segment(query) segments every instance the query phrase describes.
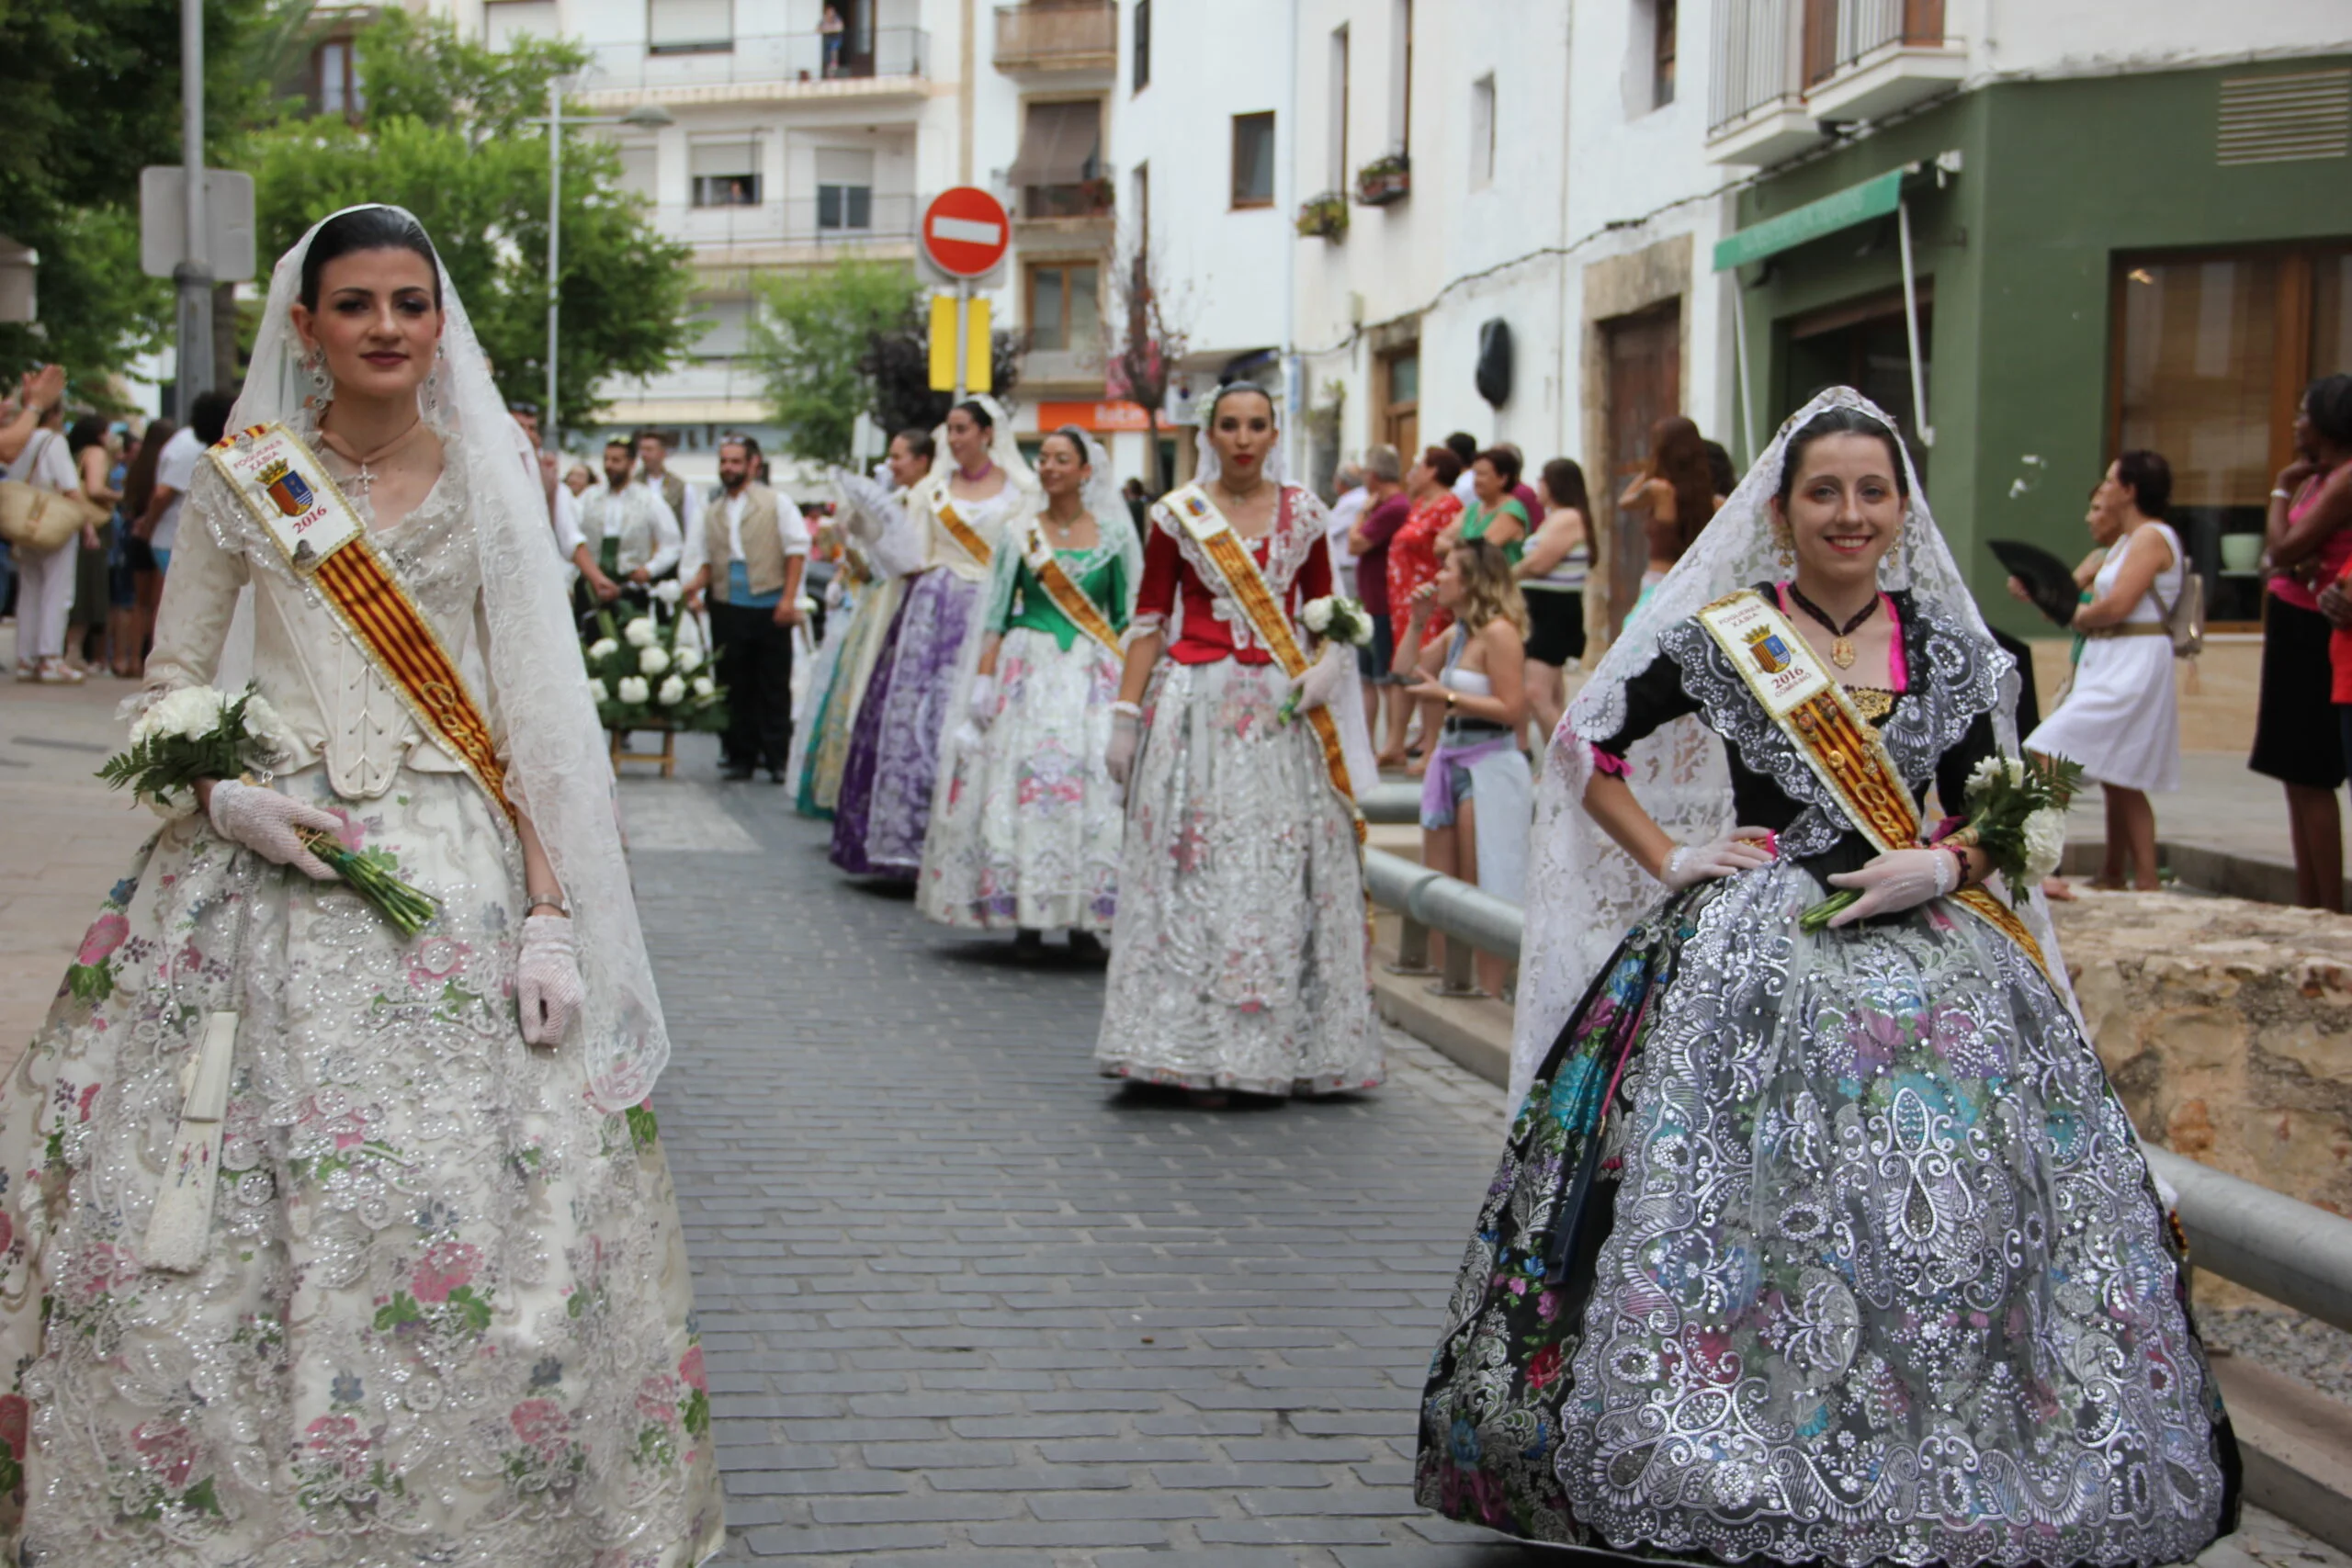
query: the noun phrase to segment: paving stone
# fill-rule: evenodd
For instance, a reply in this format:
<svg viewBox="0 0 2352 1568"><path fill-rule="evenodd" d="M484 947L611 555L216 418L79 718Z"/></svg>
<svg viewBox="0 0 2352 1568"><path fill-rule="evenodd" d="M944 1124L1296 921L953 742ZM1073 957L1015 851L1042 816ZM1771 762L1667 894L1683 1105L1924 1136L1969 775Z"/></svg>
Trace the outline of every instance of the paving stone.
<svg viewBox="0 0 2352 1568"><path fill-rule="evenodd" d="M793 818L780 793L628 778L621 792L631 818L654 796L660 844L737 843L737 851L639 849L632 868L674 1046L657 1100L693 1262L733 1533L723 1562L788 1558L815 1568L1180 1568L1504 1567L1517 1550L1412 1510L1409 1465L1419 1385L1501 1135L1499 1096L1425 1049L1391 1035L1392 1086L1380 1093L1215 1113L1116 1088L1091 1072L1102 972L1087 964L1012 963L1008 938L950 933L922 922L906 896L839 878L823 859L827 828ZM710 742L686 737L681 775L713 769ZM725 816L687 833L693 811Z"/></svg>

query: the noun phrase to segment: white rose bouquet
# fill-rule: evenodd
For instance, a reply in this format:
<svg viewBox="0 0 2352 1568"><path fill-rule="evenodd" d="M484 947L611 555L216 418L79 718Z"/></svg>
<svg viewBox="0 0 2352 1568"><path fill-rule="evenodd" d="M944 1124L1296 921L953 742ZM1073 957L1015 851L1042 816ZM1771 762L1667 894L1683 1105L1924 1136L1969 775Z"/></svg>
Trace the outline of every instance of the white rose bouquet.
<svg viewBox="0 0 2352 1568"><path fill-rule="evenodd" d="M582 653L591 691L596 702L600 724L611 730L665 728L690 731L721 731L727 724L726 692L707 677L695 674L705 666L705 657L691 640L681 647L678 635L684 622L635 607L624 601L600 610Z"/></svg>
<svg viewBox="0 0 2352 1568"><path fill-rule="evenodd" d="M2084 782L2081 765L2054 757L2021 759L1994 756L1978 762L1964 786L1965 823L1934 840L1939 845L1974 847L1984 851L2008 887L2012 904L2020 908L2042 879L2057 871L2064 848L2064 810ZM1845 890L1806 910L1799 921L1804 931L1816 931L1861 896L1858 890Z"/></svg>
<svg viewBox="0 0 2352 1568"><path fill-rule="evenodd" d="M1338 595L1327 595L1308 601L1302 608L1301 619L1306 629L1320 638L1338 641L1354 647L1367 646L1373 640L1374 627L1366 608L1358 600Z"/></svg>
<svg viewBox="0 0 2352 1568"><path fill-rule="evenodd" d="M209 687L187 687L161 697L133 722L129 749L109 758L96 775L114 788L130 787L138 797L169 818L190 817L198 809L195 785L201 780L239 780L282 766L293 753L292 736L267 703L250 686L232 695ZM329 833L299 830L306 847L405 935L413 937L439 912L437 901L394 875L390 859L380 852L354 852Z"/></svg>

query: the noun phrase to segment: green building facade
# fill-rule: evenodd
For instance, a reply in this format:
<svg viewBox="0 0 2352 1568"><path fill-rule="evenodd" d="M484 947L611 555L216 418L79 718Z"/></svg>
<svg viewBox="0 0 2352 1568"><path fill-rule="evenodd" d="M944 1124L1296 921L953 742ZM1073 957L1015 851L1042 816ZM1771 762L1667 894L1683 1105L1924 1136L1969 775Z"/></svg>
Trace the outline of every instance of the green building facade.
<svg viewBox="0 0 2352 1568"><path fill-rule="evenodd" d="M1734 399L1767 434L1823 384L1857 383L1911 428L1932 507L1991 618L2023 636L2050 628L2006 594L1984 540L2022 537L2072 562L2089 547L2082 520L2087 493L2117 450L2152 446L2176 468L2175 515L2206 582L2215 622L2252 621L2260 612L2248 541L2224 548L2222 536L2258 531L2272 475L2290 458L2289 424L2308 378L2352 367L2352 175L2344 110L2352 109L2352 54L2200 70L1986 85L1766 176L1738 197L1738 228L1719 260L1732 264L1756 226L1844 192L1849 206L1815 209L1817 236L1740 265L1745 384ZM1931 446L1917 442L1900 257L1902 219L1908 218ZM1902 170L1904 212L1843 222L1863 183Z"/></svg>

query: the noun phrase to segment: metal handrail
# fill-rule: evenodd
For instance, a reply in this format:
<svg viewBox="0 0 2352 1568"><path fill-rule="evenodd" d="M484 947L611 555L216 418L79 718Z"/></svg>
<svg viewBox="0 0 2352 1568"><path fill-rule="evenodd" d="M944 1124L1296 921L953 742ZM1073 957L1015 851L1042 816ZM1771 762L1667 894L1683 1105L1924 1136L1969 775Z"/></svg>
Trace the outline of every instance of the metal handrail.
<svg viewBox="0 0 2352 1568"><path fill-rule="evenodd" d="M2161 1148L2143 1145L2152 1168L2177 1193L2176 1211L2190 1241L2192 1264L2321 1321L2352 1332L2352 1221ZM1521 907L1390 852L1369 849L1365 855L1367 893L1374 903L1399 913L1408 925L1446 936L1449 961L1460 946L1519 961L1525 918ZM1414 819L1419 791L1402 784L1380 784L1368 791L1360 805L1368 821L1392 823Z"/></svg>

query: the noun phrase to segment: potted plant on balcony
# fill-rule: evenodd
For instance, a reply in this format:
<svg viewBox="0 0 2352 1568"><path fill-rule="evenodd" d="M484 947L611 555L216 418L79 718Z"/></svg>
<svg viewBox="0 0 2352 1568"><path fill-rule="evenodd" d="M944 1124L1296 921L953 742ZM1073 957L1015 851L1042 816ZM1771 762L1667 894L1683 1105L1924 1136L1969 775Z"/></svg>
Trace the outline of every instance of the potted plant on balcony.
<svg viewBox="0 0 2352 1568"><path fill-rule="evenodd" d="M1402 199L1410 193L1409 158L1402 152L1386 154L1365 164L1358 171L1356 199L1365 205L1383 206Z"/></svg>
<svg viewBox="0 0 2352 1568"><path fill-rule="evenodd" d="M1350 217L1347 200L1342 193L1332 190L1309 198L1301 205L1296 221L1296 231L1303 237L1317 237L1335 242L1343 236L1349 225Z"/></svg>

